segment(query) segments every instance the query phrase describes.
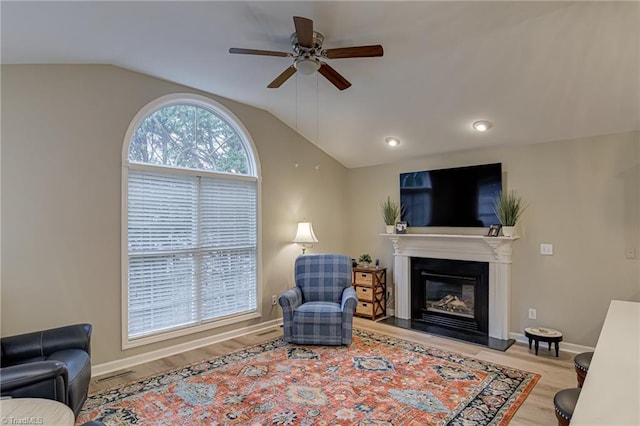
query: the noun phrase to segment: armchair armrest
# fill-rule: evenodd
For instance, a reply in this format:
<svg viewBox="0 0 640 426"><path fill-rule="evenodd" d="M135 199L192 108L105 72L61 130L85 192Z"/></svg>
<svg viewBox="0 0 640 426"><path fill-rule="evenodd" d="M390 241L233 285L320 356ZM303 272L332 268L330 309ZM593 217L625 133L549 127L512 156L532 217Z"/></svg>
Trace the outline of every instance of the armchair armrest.
<svg viewBox="0 0 640 426"><path fill-rule="evenodd" d="M283 337L285 342L293 342L293 320L294 312L303 302L302 292L299 287L295 287L288 290L279 297L279 303L283 311Z"/></svg>
<svg viewBox="0 0 640 426"><path fill-rule="evenodd" d="M68 371L67 367L63 362L57 361L40 361L0 368L0 393L3 395L15 395L17 398L25 395L20 391L29 388L26 392L32 392L40 386L49 394L54 393L58 401L66 403L66 396L65 391L67 387L68 379ZM62 380L61 384L56 382Z"/></svg>
<svg viewBox="0 0 640 426"><path fill-rule="evenodd" d="M300 306L303 302L302 297L302 293L299 287L295 287L288 290L279 297L279 302L285 314L290 313L292 314L294 310Z"/></svg>
<svg viewBox="0 0 640 426"><path fill-rule="evenodd" d="M350 345L352 342L352 336L353 318L358 302L356 291L352 287L348 287L343 290L341 306L342 314L342 343Z"/></svg>
<svg viewBox="0 0 640 426"><path fill-rule="evenodd" d="M357 295L355 291L352 287L348 287L343 290L341 305L341 309L343 313L350 313L352 316L357 306L358 300Z"/></svg>
<svg viewBox="0 0 640 426"><path fill-rule="evenodd" d="M78 324L41 331L33 332L15 336L5 337L0 339L0 343L2 355L2 366L10 365L21 362L26 359L33 358L44 357L54 352L65 349L80 349L90 354L90 343L92 328L91 324Z"/></svg>

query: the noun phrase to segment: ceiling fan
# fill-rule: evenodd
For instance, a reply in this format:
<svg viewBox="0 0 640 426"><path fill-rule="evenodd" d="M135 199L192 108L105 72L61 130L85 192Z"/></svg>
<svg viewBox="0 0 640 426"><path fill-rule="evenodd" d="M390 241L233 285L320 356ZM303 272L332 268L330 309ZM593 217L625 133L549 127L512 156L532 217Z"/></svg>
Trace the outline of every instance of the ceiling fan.
<svg viewBox="0 0 640 426"><path fill-rule="evenodd" d="M329 49L322 49L324 36L320 33L313 30L313 21L308 18L293 16L295 31L291 36L292 53L273 51L236 48L230 48L228 53L237 54L243 54L294 58L294 63L273 80L267 87L276 89L297 72L308 75L318 72L340 90L345 90L352 84L334 69L321 59L332 59L366 57L378 57L383 56L383 47L379 45L358 46Z"/></svg>

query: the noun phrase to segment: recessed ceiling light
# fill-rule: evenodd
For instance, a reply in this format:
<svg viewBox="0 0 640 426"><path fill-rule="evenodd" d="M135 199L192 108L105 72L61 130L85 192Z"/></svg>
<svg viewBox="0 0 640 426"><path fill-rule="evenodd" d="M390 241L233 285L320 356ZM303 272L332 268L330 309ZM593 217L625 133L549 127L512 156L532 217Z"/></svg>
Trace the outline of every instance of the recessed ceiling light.
<svg viewBox="0 0 640 426"><path fill-rule="evenodd" d="M391 147L396 147L400 142L398 138L392 137L387 137L386 139L385 137L385 142Z"/></svg>
<svg viewBox="0 0 640 426"><path fill-rule="evenodd" d="M488 129L492 127L492 123L488 121L484 120L480 120L473 123L473 125L472 125L474 129L480 132L484 132L488 130Z"/></svg>

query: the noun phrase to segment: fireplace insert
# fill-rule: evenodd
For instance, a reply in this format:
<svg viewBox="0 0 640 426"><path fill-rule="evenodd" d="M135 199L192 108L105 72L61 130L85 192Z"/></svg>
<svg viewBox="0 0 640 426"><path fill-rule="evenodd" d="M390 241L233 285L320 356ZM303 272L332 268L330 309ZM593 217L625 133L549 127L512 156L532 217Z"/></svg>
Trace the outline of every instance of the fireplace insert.
<svg viewBox="0 0 640 426"><path fill-rule="evenodd" d="M475 335L488 336L488 263L481 262L424 258L411 258L411 319L461 332Z"/></svg>

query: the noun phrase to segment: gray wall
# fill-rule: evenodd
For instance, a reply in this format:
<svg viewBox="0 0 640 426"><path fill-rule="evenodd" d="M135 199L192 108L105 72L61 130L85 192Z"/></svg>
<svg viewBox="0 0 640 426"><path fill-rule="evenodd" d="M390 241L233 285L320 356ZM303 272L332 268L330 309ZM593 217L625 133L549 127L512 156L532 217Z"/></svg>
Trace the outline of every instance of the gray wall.
<svg viewBox="0 0 640 426"><path fill-rule="evenodd" d="M268 112L113 66L13 65L2 67L2 129L1 182L2 272L1 331L3 336L84 321L94 324L93 363L99 364L282 316L280 308L270 306L271 295L280 293L293 285L293 261L300 252L299 246L290 242L295 235L296 223L304 217L312 221L319 240L311 252L341 252L345 246L347 228L345 223L347 170ZM261 319L125 351L121 351L121 283L120 279L121 155L125 132L135 114L152 99L175 92L201 93L225 105L244 123L256 145L262 169L262 193L263 315Z"/></svg>
<svg viewBox="0 0 640 426"><path fill-rule="evenodd" d="M387 266L393 266L390 241L379 234L385 232L378 203L388 195L398 199L398 172L496 162L503 162L507 187L518 191L529 203L514 250L511 331L519 332L532 323L563 329L566 342L594 346L610 299L640 300L640 261L625 259L626 248L640 249L639 213L640 183L640 136L638 132L509 148L483 149L409 160L391 165L348 170L267 112L172 83L111 66L13 65L2 66L1 235L1 334L7 335L84 321L94 323L94 363L99 364L280 317L280 308L271 309L270 296L291 287L293 261L301 250L291 242L297 221L305 217L312 221L320 241L311 252L344 252L354 257L367 251ZM124 134L133 116L146 104L157 97L176 92L200 93L224 104L245 124L256 145L262 169L262 191L263 315L261 319L128 350L121 351L120 263L121 157ZM539 243L554 243L554 257L539 256ZM527 320L528 307L538 309L538 322Z"/></svg>
<svg viewBox="0 0 640 426"><path fill-rule="evenodd" d="M348 250L352 256L365 252L380 258L384 265L393 267L391 244L387 237L378 235L384 232L384 224L377 204L388 195L399 200L399 173L404 172L487 163L502 162L506 188L516 190L528 203L520 228L521 239L515 242L513 255L510 332L523 333L524 328L535 324L553 327L565 332L565 341L594 347L611 299L640 301L640 278L639 185L640 132L621 134L507 148L481 149L409 160L391 165L349 169L350 195L349 200L350 236ZM554 256L540 256L539 243L553 243ZM537 321L528 320L528 308L537 308ZM636 248L636 259L625 258L627 248ZM461 230L438 229L457 233Z"/></svg>

